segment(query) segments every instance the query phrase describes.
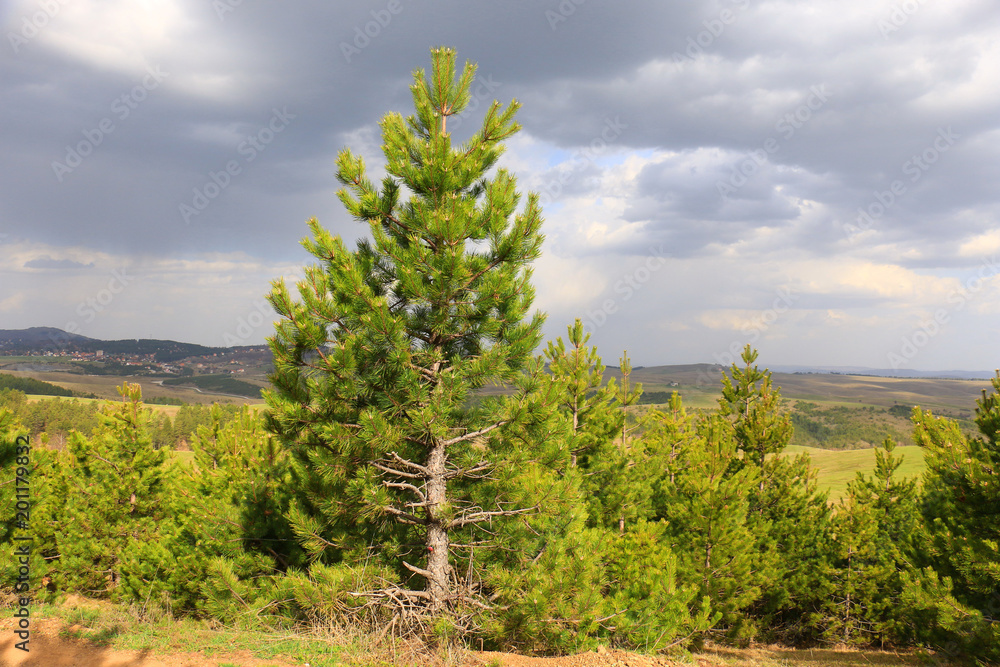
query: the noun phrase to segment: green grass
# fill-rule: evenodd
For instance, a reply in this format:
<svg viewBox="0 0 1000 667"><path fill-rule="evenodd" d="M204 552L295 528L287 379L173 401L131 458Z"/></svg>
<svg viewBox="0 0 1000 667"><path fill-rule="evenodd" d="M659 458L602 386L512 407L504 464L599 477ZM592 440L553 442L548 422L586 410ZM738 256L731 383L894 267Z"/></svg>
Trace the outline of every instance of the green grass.
<svg viewBox="0 0 1000 667"><path fill-rule="evenodd" d="M818 471L817 480L820 491L829 491L829 499L835 502L846 495L848 483L855 479L858 472L871 476L875 467L875 449L845 450L829 450L789 445L784 452L788 455L807 453L810 457L813 467ZM923 450L917 446L896 447L894 455L903 455L903 462L896 474L906 478L920 478L925 468Z"/></svg>
<svg viewBox="0 0 1000 667"><path fill-rule="evenodd" d="M37 604L32 612L40 617L59 618L65 623L59 636L85 640L99 646L119 650L143 651L158 654L181 652L199 652L210 657L219 656L221 667L232 663L234 653L245 651L260 660L279 660L302 664L308 663L314 667L331 667L348 664L354 656L365 653L365 643L347 635L320 631L266 631L215 627L207 621L188 619L175 619L163 612L142 612L137 609L79 599L74 597L74 601L63 605ZM4 610L4 616L10 616L12 610Z"/></svg>
<svg viewBox="0 0 1000 667"><path fill-rule="evenodd" d="M173 450L168 453L183 464L188 465L193 465L194 457L194 452L186 450Z"/></svg>
<svg viewBox="0 0 1000 667"><path fill-rule="evenodd" d="M229 375L223 374L214 374L210 375L191 376L166 379L161 383L165 386L192 386L198 389L259 399L261 395L261 387L241 380L236 379Z"/></svg>
<svg viewBox="0 0 1000 667"><path fill-rule="evenodd" d="M75 360L70 356L54 356L50 357L42 356L0 356L0 367L10 364L19 363L57 364Z"/></svg>

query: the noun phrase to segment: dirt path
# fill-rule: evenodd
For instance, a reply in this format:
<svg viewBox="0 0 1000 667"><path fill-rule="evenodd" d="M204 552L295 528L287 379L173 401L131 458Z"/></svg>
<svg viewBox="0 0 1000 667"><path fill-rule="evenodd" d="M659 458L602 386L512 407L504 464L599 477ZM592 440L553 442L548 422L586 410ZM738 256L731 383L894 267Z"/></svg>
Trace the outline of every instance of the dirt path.
<svg viewBox="0 0 1000 667"><path fill-rule="evenodd" d="M206 655L199 653L176 653L152 655L150 651L134 651L105 648L86 641L59 636L59 629L64 626L59 621L51 619L32 620L29 652L25 653L14 646L12 619L4 619L0 624L0 667L218 667L227 663L241 667L280 667L293 666L302 667L302 663L294 663L276 659L260 660L252 657L246 652Z"/></svg>
<svg viewBox="0 0 1000 667"><path fill-rule="evenodd" d="M693 667L707 667L724 663L700 660L694 663L682 663L655 656L646 656L615 651L601 651L584 653L572 656L548 658L540 658L498 653L483 653L473 654L467 664L483 666L498 663L504 667L678 667L683 664Z"/></svg>

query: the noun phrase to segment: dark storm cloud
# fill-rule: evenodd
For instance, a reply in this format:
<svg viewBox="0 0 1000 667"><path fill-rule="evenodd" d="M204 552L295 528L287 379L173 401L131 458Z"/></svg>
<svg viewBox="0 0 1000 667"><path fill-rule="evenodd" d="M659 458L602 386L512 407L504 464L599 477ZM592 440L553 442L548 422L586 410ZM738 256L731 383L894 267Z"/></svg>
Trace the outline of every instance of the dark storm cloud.
<svg viewBox="0 0 1000 667"><path fill-rule="evenodd" d="M948 40L969 27L961 21L939 27L927 71L913 65L911 52L898 46L920 32L911 28L887 41L878 31L879 5L820 33L821 20L796 4L763 5L745 0L697 3L680 7L652 3L421 2L400 0L339 7L322 3L279 5L188 3L177 34L184 46L144 52L147 62L123 72L102 69L49 47L42 36L2 62L4 98L17 100L4 111L4 195L8 225L32 227L36 239L88 245L97 237L117 250L173 252L220 246L264 253L282 239L300 233L307 206L333 194L333 160L347 132L374 122L388 108L407 109L409 70L425 63L429 44L451 44L500 85L499 98L520 97L526 103L522 119L528 133L567 148L586 146L599 136L606 118L619 117L629 126L615 141L622 146L680 151L719 147L733 163L710 164L696 177L659 178L660 197L639 197L626 216L633 220L646 205L662 205L649 226L651 233L677 220L701 220L703 229L678 240L684 249L700 240L731 241L738 228L790 219L794 209L784 199L815 194L788 182L777 166L797 168L838 181L839 200L819 200L835 208L841 225L881 187L888 187L909 155L922 150L941 126L954 126L966 140L993 126L985 108L913 109L934 87L969 75L980 53L974 48L951 45ZM887 230L912 207L942 217L973 195L989 199L987 174L965 167L953 186L914 190L882 222ZM759 151L769 138L781 141L780 150L727 202L716 191L747 152ZM246 144L266 128L274 109L286 109L295 119L260 152ZM87 140L102 139L77 168L59 170ZM566 194L580 193L595 182L584 174L572 179ZM290 220L283 197L299 195L303 205ZM204 209L186 217L180 208L208 200ZM982 21L989 13L970 7L966 19ZM918 223L907 228L924 235L931 226ZM239 174L223 174L233 161ZM227 184L211 199L219 180ZM102 121L114 130L102 136ZM164 73L151 81L147 71Z"/></svg>
<svg viewBox="0 0 1000 667"><path fill-rule="evenodd" d="M93 263L84 264L73 260L65 259L56 260L46 255L28 261L24 263L24 268L48 269L57 270L87 268L94 267Z"/></svg>
<svg viewBox="0 0 1000 667"><path fill-rule="evenodd" d="M702 310L746 307L786 278L785 264L819 272L802 282L801 322L823 322L822 309L885 312L895 296L858 294L841 265L904 281L909 274L968 270L1000 243L1000 204L995 185L1000 177L1000 96L996 92L1000 13L991 2L918 3L914 12L900 14L887 2L714 0L685 3L578 0L374 0L363 3L211 1L66 3L28 38L24 22L39 11L35 1L8 4L0 47L0 247L25 275L5 276L0 308L33 326L32 307L59 327L78 302L103 286L99 280L62 305L30 306L29 289L54 292L36 276L94 266L105 272L126 263L144 277L113 308L148 301L141 285L185 284L164 297L162 322L175 322L185 300L211 315L197 335L214 345L250 310L276 271L301 264L304 220L313 216L350 241L366 229L348 218L336 198L335 159L349 145L377 171L381 157L376 123L387 110L409 113L412 69L429 67L428 47L446 44L479 65L478 106L453 125L458 140L468 137L488 100L521 100L523 135L504 159L517 164L521 182L541 192L547 208L546 251L562 264L539 275L598 272L613 297L623 257L640 260L656 247L676 260L714 262L681 298L690 321ZM656 321L664 295L652 285L670 270L665 267L604 331L637 331L645 321L680 332L685 324ZM217 314L217 290L238 283L245 302ZM767 276L750 293L744 276L751 261ZM94 323L112 329L112 310ZM251 275L229 275L245 262ZM652 339L637 344L651 350L661 343Z"/></svg>

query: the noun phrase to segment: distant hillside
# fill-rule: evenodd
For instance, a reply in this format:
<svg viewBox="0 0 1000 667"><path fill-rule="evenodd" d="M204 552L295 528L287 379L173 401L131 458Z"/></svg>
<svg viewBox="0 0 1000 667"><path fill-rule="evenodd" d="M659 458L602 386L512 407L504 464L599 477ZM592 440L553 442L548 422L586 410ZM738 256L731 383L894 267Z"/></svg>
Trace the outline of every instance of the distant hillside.
<svg viewBox="0 0 1000 667"><path fill-rule="evenodd" d="M972 380L992 379L996 372L990 371L947 370L939 371L932 371L905 369L879 369L866 367L844 366L775 366L770 369L775 372L794 374L823 374L850 375L895 378L961 379Z"/></svg>
<svg viewBox="0 0 1000 667"><path fill-rule="evenodd" d="M33 327L28 329L16 330L0 330L0 349L12 347L22 347L30 349L45 349L60 343L66 343L74 345L86 344L88 342L100 342L87 337L68 333L60 329L49 327Z"/></svg>
<svg viewBox="0 0 1000 667"><path fill-rule="evenodd" d="M888 408L899 405L909 408L916 405L935 410L945 409L959 413L969 413L974 409L983 389L991 391L991 384L985 379L903 378L823 373L791 373L773 372L773 381L785 399L829 403L879 406ZM688 407L714 407L721 390L722 366L709 364L635 367L630 378L632 383L642 383L645 393L679 391ZM622 378L619 369L608 365L606 377Z"/></svg>
<svg viewBox="0 0 1000 667"><path fill-rule="evenodd" d="M73 391L45 382L26 377L21 377L4 373L0 373L0 390L7 389L20 391L26 394L53 396L70 397L75 395Z"/></svg>
<svg viewBox="0 0 1000 667"><path fill-rule="evenodd" d="M133 354L138 355L154 355L155 361L168 362L196 356L205 356L223 352L229 348L212 347L167 340L145 339L128 339L112 341L99 340L68 333L60 329L49 327L36 327L22 330L0 330L0 352L7 354L22 354L50 352L79 352L92 353L100 350L109 355Z"/></svg>

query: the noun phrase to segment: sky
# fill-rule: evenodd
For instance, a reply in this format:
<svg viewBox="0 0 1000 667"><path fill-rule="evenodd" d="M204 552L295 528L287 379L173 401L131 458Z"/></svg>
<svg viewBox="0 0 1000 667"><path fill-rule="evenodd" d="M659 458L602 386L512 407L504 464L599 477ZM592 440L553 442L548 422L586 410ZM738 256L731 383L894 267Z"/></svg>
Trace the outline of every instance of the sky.
<svg viewBox="0 0 1000 667"><path fill-rule="evenodd" d="M430 66L429 48L445 44L479 65L472 105L451 128L458 139L472 132L490 101L520 100L522 131L509 140L501 165L516 174L521 192L539 192L544 208L544 249L533 267L537 309L547 313L545 336L554 340L579 316L609 365L626 350L635 365L731 362L746 343L758 348L762 365L863 366L878 368L989 370L1000 365L1000 7L988 0L699 0L684 2L568 0L380 0L350 3L243 0L0 0L0 330L50 326L101 339L162 338L215 346L263 343L277 318L263 299L275 278L294 280L313 259L300 245L312 216L352 246L368 229L345 213L336 196L335 159L344 146L363 156L375 176L383 166L377 122L388 111L410 112L412 71Z"/></svg>

